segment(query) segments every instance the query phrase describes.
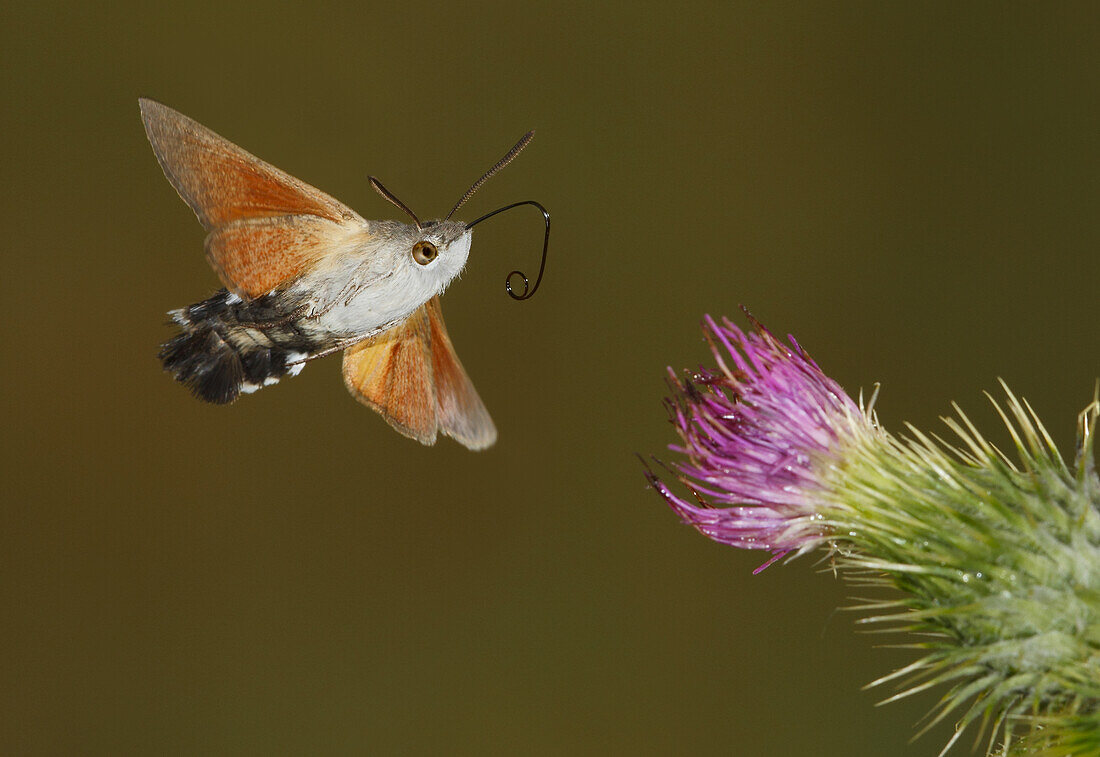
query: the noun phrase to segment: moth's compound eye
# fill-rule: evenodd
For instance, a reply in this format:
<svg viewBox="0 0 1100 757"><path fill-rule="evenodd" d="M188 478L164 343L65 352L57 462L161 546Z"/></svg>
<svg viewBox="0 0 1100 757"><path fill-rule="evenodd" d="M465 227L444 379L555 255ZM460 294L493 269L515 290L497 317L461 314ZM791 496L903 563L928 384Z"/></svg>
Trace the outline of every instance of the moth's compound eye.
<svg viewBox="0 0 1100 757"><path fill-rule="evenodd" d="M429 242L425 241L420 241L415 244L412 250L412 257L419 265L426 265L436 258L438 254L436 246Z"/></svg>

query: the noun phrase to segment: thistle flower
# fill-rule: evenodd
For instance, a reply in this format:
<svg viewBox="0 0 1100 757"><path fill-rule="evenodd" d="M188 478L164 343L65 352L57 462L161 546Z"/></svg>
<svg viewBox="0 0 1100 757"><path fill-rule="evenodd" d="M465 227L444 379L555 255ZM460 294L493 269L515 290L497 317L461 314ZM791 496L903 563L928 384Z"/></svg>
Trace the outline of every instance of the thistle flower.
<svg viewBox="0 0 1100 757"><path fill-rule="evenodd" d="M1100 484L1091 450L1100 403L1096 398L1080 415L1076 466L1067 466L1033 410L1005 387L1005 406L990 398L1014 441L1016 463L986 440L956 405L956 417L943 419L957 438L952 444L908 426L909 437L897 437L881 429L871 406L853 401L791 337L789 347L753 320L755 330L747 334L725 319L720 324L708 317L703 326L718 366L679 377L670 370L669 416L683 443L669 447L686 458L670 468L691 493L681 497L648 468L648 481L684 521L718 542L773 553L757 572L784 555L796 556L820 547L829 550L834 565L853 585L891 588L900 598L868 600L858 607L871 615L860 620L932 639L911 646L924 652L915 662L870 684L896 683L901 690L887 702L935 687L948 687L924 729L954 714L958 730L942 751L946 752L970 725L988 733L988 754L1100 756Z"/></svg>

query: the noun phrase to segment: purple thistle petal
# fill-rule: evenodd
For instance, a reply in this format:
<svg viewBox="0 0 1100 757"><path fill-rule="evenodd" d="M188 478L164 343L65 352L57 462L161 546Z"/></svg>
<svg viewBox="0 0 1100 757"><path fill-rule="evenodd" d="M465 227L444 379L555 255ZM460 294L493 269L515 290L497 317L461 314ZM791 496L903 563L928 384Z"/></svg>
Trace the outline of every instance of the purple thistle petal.
<svg viewBox="0 0 1100 757"><path fill-rule="evenodd" d="M650 470L645 474L652 485L684 521L716 541L746 549L770 550L773 555L757 572L789 552L811 549L829 536L821 528L820 517L829 462L839 458L838 446L870 427L870 421L838 384L826 376L792 336L787 347L750 316L755 332L746 333L725 318L720 324L708 315L702 325L719 369L702 369L679 377L669 368L671 396L666 402L670 419L683 443L669 448L688 458L674 464L672 470L691 491L694 502L677 495Z"/></svg>

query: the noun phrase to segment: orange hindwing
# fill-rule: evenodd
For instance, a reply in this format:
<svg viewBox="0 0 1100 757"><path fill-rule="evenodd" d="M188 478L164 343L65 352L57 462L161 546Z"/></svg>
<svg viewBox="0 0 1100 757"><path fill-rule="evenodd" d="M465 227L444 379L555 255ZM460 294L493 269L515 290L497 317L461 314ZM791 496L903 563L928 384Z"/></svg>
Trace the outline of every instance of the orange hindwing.
<svg viewBox="0 0 1100 757"><path fill-rule="evenodd" d="M343 366L344 379L349 391L360 401L379 412L389 424L401 433L425 444L433 444L439 431L471 449L483 449L495 443L497 431L488 413L456 354L443 322L438 295L416 311L402 324L350 347L345 352Z"/></svg>

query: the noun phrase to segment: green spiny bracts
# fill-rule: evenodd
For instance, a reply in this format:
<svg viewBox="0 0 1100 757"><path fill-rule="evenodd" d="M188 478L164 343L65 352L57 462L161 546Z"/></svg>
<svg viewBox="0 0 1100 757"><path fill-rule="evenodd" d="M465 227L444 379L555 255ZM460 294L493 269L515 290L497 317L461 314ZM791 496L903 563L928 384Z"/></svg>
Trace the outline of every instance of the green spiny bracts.
<svg viewBox="0 0 1100 757"><path fill-rule="evenodd" d="M956 437L951 443L909 427L906 439L882 430L871 408L852 402L792 339L790 349L758 325L755 334L707 320L719 368L672 381L671 419L684 442L673 449L689 457L674 469L695 496L681 498L650 472L650 482L682 518L713 539L740 547L797 555L823 545L832 551L834 565L854 586L890 589L891 600L862 599L863 623L917 635L920 659L870 685L899 684L900 690L886 702L932 689L944 692L924 728L953 716L958 727L945 752L966 732L983 739L989 754L1100 757L1100 481L1095 470L1093 445L1100 400L1081 413L1075 465L1067 465L1031 408L1007 389L1004 407L994 401L1016 448L1010 457L992 446L956 406L957 417L943 419Z"/></svg>

